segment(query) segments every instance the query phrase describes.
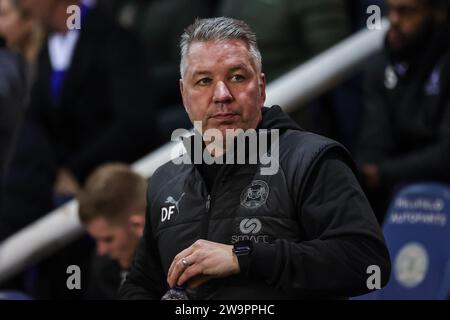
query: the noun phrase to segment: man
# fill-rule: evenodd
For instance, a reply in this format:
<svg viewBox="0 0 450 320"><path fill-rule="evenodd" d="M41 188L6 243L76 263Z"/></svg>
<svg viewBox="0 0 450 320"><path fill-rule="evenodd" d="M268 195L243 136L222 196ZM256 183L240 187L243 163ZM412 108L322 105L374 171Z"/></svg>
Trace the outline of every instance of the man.
<svg viewBox="0 0 450 320"><path fill-rule="evenodd" d="M88 297L94 299L115 299L121 280L129 269L139 241L142 235L145 221L146 192L147 184L145 179L132 171L128 166L121 164L106 164L95 170L89 178L78 196L79 204L79 216L82 223L90 235L95 239L98 256L94 256L92 266L91 275L88 285Z"/></svg>
<svg viewBox="0 0 450 320"><path fill-rule="evenodd" d="M181 39L181 72L180 89L187 113L196 126L222 133L227 147L237 134L232 129L255 130L259 133L275 131L279 133L279 141L271 140L271 146L279 144L279 168L270 174L262 174L262 160L255 164L249 162L230 164L177 164L170 162L159 168L152 177L152 185L148 190L146 227L131 270L120 292L122 299L161 298L169 287L185 286L190 299L291 299L316 297L325 298L342 298L367 292L367 267L374 264L380 268L379 285L387 283L390 268L389 259L383 238L374 216L354 175L350 158L344 148L334 141L303 131L278 107L263 108L265 97L265 76L261 71L261 57L257 48L256 36L244 22L228 18L214 18L197 21L186 30ZM217 158L221 150L209 142L205 134L206 152ZM194 140L194 150L187 150L194 159L197 152ZM232 152L231 146L226 152Z"/></svg>
<svg viewBox="0 0 450 320"><path fill-rule="evenodd" d="M365 118L363 122L357 158L371 200L380 223L383 219L389 195L394 185L411 181L427 180L450 181L450 172L447 167L450 162L450 100L448 94L450 70L448 19L449 4L447 0L438 1L416 0L387 0L389 12L388 16L391 25L386 37L385 50L373 62L367 73L365 91Z"/></svg>

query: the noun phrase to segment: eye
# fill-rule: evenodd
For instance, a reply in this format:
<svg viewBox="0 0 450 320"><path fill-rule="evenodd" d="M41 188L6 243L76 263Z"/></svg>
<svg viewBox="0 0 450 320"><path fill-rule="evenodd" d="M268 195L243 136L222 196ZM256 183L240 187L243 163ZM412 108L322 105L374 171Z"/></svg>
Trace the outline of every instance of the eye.
<svg viewBox="0 0 450 320"><path fill-rule="evenodd" d="M212 79L208 78L202 78L196 82L196 85L205 86L211 83Z"/></svg>
<svg viewBox="0 0 450 320"><path fill-rule="evenodd" d="M232 81L235 82L241 82L245 80L245 77L239 74L235 74L237 75L233 75L231 78Z"/></svg>

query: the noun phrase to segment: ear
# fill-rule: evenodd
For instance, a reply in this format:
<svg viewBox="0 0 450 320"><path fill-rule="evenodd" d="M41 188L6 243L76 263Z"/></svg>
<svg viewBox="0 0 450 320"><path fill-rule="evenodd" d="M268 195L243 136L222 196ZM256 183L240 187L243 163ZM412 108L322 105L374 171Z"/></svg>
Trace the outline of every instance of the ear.
<svg viewBox="0 0 450 320"><path fill-rule="evenodd" d="M263 105L266 99L266 78L264 73L261 73L260 76L259 87L260 85L260 92L262 100L262 103Z"/></svg>
<svg viewBox="0 0 450 320"><path fill-rule="evenodd" d="M185 91L183 79L180 79L179 82L179 86L182 99L183 103L184 106L187 111L186 107L185 98L184 94L185 96Z"/></svg>
<svg viewBox="0 0 450 320"><path fill-rule="evenodd" d="M190 119L189 105L188 107L187 99L185 97L186 93L187 95L183 79L180 79L179 82L180 91L182 98L183 105Z"/></svg>
<svg viewBox="0 0 450 320"><path fill-rule="evenodd" d="M184 81L185 80L181 79L179 81L180 91L183 102L183 104L185 107L186 109L185 97L185 93L186 95Z"/></svg>
<svg viewBox="0 0 450 320"><path fill-rule="evenodd" d="M142 236L145 224L145 214L141 214L138 213L130 215L128 220L133 231L138 237L141 237Z"/></svg>
<svg viewBox="0 0 450 320"><path fill-rule="evenodd" d="M183 96L184 92L184 88L183 79L179 79L179 83L181 96Z"/></svg>

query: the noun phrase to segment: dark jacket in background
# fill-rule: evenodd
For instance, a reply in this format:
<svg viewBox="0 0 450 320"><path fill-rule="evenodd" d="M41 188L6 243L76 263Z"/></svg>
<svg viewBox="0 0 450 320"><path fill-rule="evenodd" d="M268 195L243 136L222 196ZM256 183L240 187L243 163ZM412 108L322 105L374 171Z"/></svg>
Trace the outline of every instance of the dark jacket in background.
<svg viewBox="0 0 450 320"><path fill-rule="evenodd" d="M24 112L24 101L26 90L26 85L23 62L19 56L10 52L0 44L0 242L2 238L2 234L6 234L10 232L11 227L5 218L1 209L1 205L3 201L3 182L12 151L16 133Z"/></svg>
<svg viewBox="0 0 450 320"><path fill-rule="evenodd" d="M23 61L20 56L0 47L0 171L3 175L7 165L11 151L15 134L24 111L24 101L26 86Z"/></svg>
<svg viewBox="0 0 450 320"><path fill-rule="evenodd" d="M119 293L123 299L160 299L167 289L166 277L170 265L176 255L199 239L229 244L246 237L255 243L248 269L242 269L239 275L209 281L190 294L192 299L274 299L323 298L342 298L367 292L367 268L371 265L378 265L381 269L382 284L386 284L390 271L389 257L380 228L352 170L354 166L346 150L336 142L302 130L276 106L263 109L263 119L259 129L280 129L279 161L280 167L275 175L261 175L258 164L232 165L222 165L209 191L197 165L166 163L154 173L148 193L148 204L145 231L129 274ZM171 219L162 219L161 211L172 203L174 198L178 202ZM260 191L248 198L248 190L253 184ZM251 199L260 199L259 205L252 205Z"/></svg>
<svg viewBox="0 0 450 320"><path fill-rule="evenodd" d="M126 271L121 270L120 265L106 256L100 256L95 253L92 256L90 268L89 280L87 283L87 295L86 299L91 300L116 300L118 297L118 292L122 279L122 273Z"/></svg>
<svg viewBox="0 0 450 320"><path fill-rule="evenodd" d="M450 82L450 66L449 35L448 28L441 28L427 35L427 41L415 52L411 52L411 57L405 61L392 60L386 50L373 60L367 75L365 90L365 111L357 157L359 164L370 163L378 164L383 184L389 184L419 180L427 180L450 181L450 98L449 94Z"/></svg>

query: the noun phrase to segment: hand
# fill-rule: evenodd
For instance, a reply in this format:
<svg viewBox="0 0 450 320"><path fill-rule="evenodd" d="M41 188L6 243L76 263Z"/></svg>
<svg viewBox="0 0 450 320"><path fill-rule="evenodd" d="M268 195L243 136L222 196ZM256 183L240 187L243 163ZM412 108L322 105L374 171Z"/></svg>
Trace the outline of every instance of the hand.
<svg viewBox="0 0 450 320"><path fill-rule="evenodd" d="M195 288L212 278L222 278L231 275L236 274L240 272L237 256L232 252L233 246L204 240L197 240L194 244L176 255L168 271L167 281L170 287L181 286L188 282L189 288Z"/></svg>
<svg viewBox="0 0 450 320"><path fill-rule="evenodd" d="M79 192L80 187L76 179L73 175L69 170L63 168L59 170L54 186L54 192L57 193L67 195L74 195Z"/></svg>
<svg viewBox="0 0 450 320"><path fill-rule="evenodd" d="M379 169L377 165L371 164L364 164L362 168L363 173L368 187L373 188L377 188L380 184L380 180Z"/></svg>

